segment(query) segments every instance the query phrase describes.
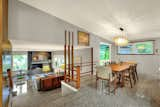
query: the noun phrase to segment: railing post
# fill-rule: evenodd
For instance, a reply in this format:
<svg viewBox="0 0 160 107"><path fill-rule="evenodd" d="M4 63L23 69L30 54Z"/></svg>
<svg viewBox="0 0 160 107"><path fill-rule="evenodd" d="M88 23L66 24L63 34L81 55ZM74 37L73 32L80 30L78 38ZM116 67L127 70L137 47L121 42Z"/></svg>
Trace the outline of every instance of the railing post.
<svg viewBox="0 0 160 107"><path fill-rule="evenodd" d="M68 37L69 35L68 40L68 75L67 73L68 77L67 79L68 79L69 82L70 80L70 69L71 71L70 66L70 31L67 33L69 33Z"/></svg>
<svg viewBox="0 0 160 107"><path fill-rule="evenodd" d="M76 88L79 89L80 87L80 66L77 66L76 69L77 75L76 84Z"/></svg>
<svg viewBox="0 0 160 107"><path fill-rule="evenodd" d="M91 75L93 75L93 46L91 49Z"/></svg>
<svg viewBox="0 0 160 107"><path fill-rule="evenodd" d="M66 60L66 51L67 39L67 31L65 29L65 39L64 52L64 79L66 83L66 65L67 67L66 63L67 65Z"/></svg>
<svg viewBox="0 0 160 107"><path fill-rule="evenodd" d="M74 68L74 46L73 48L74 42L74 36L72 31L72 41L71 52L72 64L72 81L74 78L74 70L73 72Z"/></svg>

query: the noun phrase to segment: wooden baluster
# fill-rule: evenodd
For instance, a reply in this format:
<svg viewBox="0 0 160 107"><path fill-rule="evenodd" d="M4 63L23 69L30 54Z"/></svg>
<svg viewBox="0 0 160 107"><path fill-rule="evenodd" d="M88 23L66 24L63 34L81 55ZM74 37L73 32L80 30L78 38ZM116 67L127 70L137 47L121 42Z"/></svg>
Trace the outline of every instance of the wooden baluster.
<svg viewBox="0 0 160 107"><path fill-rule="evenodd" d="M64 66L65 64L64 69L64 79L66 83L66 74L67 76L66 71L66 63L67 65L66 60L66 51L67 39L66 40L67 36L67 31L65 29L65 39L64 52Z"/></svg>
<svg viewBox="0 0 160 107"><path fill-rule="evenodd" d="M76 69L77 74L76 83L76 88L79 89L80 87L80 66L77 66Z"/></svg>
<svg viewBox="0 0 160 107"><path fill-rule="evenodd" d="M93 75L93 46L91 49L91 75Z"/></svg>
<svg viewBox="0 0 160 107"><path fill-rule="evenodd" d="M74 42L74 36L72 31L72 48L71 46L72 58L71 56L72 60L72 81L74 78L74 70L73 72L74 68L74 46L73 48Z"/></svg>
<svg viewBox="0 0 160 107"><path fill-rule="evenodd" d="M68 41L68 76L70 82L70 32L69 30Z"/></svg>

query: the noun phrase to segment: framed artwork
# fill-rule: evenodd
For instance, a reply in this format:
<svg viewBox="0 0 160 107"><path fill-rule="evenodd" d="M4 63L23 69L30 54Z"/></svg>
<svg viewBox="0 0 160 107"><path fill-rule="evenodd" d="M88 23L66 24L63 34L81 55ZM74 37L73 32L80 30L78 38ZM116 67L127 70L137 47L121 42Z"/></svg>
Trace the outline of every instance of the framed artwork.
<svg viewBox="0 0 160 107"><path fill-rule="evenodd" d="M89 46L89 42L90 36L89 38L89 33L84 32L80 31L78 31L78 45L83 46Z"/></svg>

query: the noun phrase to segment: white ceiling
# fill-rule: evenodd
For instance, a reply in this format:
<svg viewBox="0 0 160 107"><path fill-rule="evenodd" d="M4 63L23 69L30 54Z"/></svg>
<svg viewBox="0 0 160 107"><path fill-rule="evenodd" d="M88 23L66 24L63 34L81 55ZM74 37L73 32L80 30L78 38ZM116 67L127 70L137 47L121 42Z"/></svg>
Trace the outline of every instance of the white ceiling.
<svg viewBox="0 0 160 107"><path fill-rule="evenodd" d="M83 28L89 31L109 40L112 40L114 36L123 34L119 31L118 27L123 27L125 31L124 31L127 36L128 36L129 40L145 39L158 38L160 37L160 0L18 0L41 10L52 15L60 18L73 24Z"/></svg>

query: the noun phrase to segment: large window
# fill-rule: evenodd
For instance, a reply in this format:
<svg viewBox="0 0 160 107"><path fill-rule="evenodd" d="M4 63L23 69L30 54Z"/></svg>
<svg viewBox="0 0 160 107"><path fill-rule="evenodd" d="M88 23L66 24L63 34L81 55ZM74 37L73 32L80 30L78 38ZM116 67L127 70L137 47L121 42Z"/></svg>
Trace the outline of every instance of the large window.
<svg viewBox="0 0 160 107"><path fill-rule="evenodd" d="M111 45L110 44L100 43L100 65L102 65L106 62L110 60L111 55L110 48L111 50Z"/></svg>
<svg viewBox="0 0 160 107"><path fill-rule="evenodd" d="M27 61L27 54L20 54L18 55L13 55L13 71L22 70L27 70L27 64L28 66Z"/></svg>
<svg viewBox="0 0 160 107"><path fill-rule="evenodd" d="M11 69L11 64L12 60L11 59L11 55L3 55L2 58L3 62L2 60L3 68L3 72L6 72L8 70L6 69Z"/></svg>
<svg viewBox="0 0 160 107"><path fill-rule="evenodd" d="M63 68L64 64L64 55L54 55L54 67L57 68Z"/></svg>
<svg viewBox="0 0 160 107"><path fill-rule="evenodd" d="M129 43L129 45L120 47L118 47L118 54L125 54L123 55L128 54L143 54L141 55L148 54L154 54L154 41L143 41L145 42L141 42Z"/></svg>

